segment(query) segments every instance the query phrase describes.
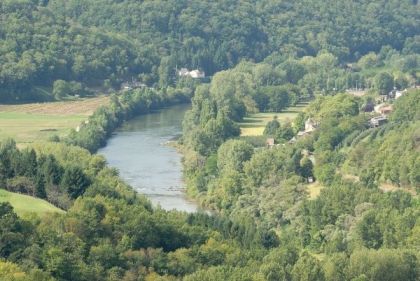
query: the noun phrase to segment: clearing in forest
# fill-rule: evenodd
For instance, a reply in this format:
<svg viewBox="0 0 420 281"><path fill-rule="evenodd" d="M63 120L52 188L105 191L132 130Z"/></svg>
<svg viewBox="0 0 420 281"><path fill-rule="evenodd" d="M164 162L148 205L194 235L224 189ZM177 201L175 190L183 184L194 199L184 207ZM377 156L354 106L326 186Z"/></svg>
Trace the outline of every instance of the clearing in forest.
<svg viewBox="0 0 420 281"><path fill-rule="evenodd" d="M96 97L75 101L36 103L16 105L0 105L0 141L9 138L14 138L18 144L30 143L41 140L46 140L52 136L57 135L62 138L67 135L71 129L76 127L99 107L109 103L109 97Z"/></svg>
<svg viewBox="0 0 420 281"><path fill-rule="evenodd" d="M30 213L36 213L42 215L48 213L64 213L64 211L56 207L44 200L26 195L15 193L10 192L2 189L0 189L0 202L9 202L13 207L15 212L20 216Z"/></svg>
<svg viewBox="0 0 420 281"><path fill-rule="evenodd" d="M291 121L308 105L303 103L293 107L290 107L283 111L278 113L274 112L266 113L260 113L252 114L244 118L243 122L239 123L241 131L241 136L262 136L266 125L269 121L273 120L274 116L277 116L280 123L288 120Z"/></svg>
<svg viewBox="0 0 420 281"><path fill-rule="evenodd" d="M400 190L410 193L413 196L417 196L417 193L415 188L413 187L401 187L388 183L381 183L378 188L384 192L394 192Z"/></svg>
<svg viewBox="0 0 420 281"><path fill-rule="evenodd" d="M307 186L308 195L309 199L316 199L319 195L321 191L324 187L317 182L309 184Z"/></svg>

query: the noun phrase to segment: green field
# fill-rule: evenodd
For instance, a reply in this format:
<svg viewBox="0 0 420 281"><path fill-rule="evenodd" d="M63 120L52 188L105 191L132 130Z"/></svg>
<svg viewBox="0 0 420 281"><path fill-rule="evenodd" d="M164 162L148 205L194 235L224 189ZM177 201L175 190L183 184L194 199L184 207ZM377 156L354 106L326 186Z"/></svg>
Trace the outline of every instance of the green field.
<svg viewBox="0 0 420 281"><path fill-rule="evenodd" d="M269 121L273 120L274 116L277 116L280 123L281 123L287 120L292 121L298 114L301 111L305 108L307 104L300 104L294 107L290 107L282 112L277 113L273 112L267 113L260 113L252 114L244 118L243 122L239 123L241 131L241 136L259 136L263 135L264 128Z"/></svg>
<svg viewBox="0 0 420 281"><path fill-rule="evenodd" d="M56 135L63 137L69 133L70 129L75 128L90 115L100 106L108 103L110 98L104 97L97 97L76 101L41 103L14 105L0 105L0 141L9 138L13 138L19 144L23 144L32 143L36 141L49 139L52 135Z"/></svg>
<svg viewBox="0 0 420 281"><path fill-rule="evenodd" d="M9 192L0 188L0 202L8 202L14 207L14 211L20 216L29 213L35 213L41 215L48 213L55 213L53 212L63 213L64 211L56 207L44 200L21 194Z"/></svg>
<svg viewBox="0 0 420 281"><path fill-rule="evenodd" d="M31 143L40 140L46 140L53 135L57 135L62 137L68 134L71 128L76 128L82 121L86 119L86 116L78 115L48 115L13 112L0 112L0 141L6 138L13 138L18 143Z"/></svg>

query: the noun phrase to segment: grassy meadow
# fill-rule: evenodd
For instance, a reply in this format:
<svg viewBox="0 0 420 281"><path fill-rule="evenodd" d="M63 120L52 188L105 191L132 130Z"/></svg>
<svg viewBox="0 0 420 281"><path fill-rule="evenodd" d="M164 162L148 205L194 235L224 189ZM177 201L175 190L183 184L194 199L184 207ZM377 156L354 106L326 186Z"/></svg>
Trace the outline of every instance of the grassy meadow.
<svg viewBox="0 0 420 281"><path fill-rule="evenodd" d="M41 140L46 140L53 135L57 135L61 137L67 135L71 128L75 128L84 120L96 110L100 106L109 103L109 97L97 97L75 101L56 102L42 103L37 103L17 105L0 105L0 141L9 138L14 138L18 144L26 144Z"/></svg>
<svg viewBox="0 0 420 281"><path fill-rule="evenodd" d="M0 202L9 202L13 207L16 213L20 216L30 213L35 213L41 215L48 213L63 213L64 211L56 207L44 200L26 195L15 193L10 192L2 189L0 189Z"/></svg>
<svg viewBox="0 0 420 281"><path fill-rule="evenodd" d="M299 112L303 110L307 106L303 103L293 107L290 107L283 111L278 113L274 112L266 113L260 113L252 114L244 118L244 121L239 124L241 131L241 136L262 136L266 125L269 121L273 120L274 116L277 116L280 123L288 120L291 121L297 116Z"/></svg>

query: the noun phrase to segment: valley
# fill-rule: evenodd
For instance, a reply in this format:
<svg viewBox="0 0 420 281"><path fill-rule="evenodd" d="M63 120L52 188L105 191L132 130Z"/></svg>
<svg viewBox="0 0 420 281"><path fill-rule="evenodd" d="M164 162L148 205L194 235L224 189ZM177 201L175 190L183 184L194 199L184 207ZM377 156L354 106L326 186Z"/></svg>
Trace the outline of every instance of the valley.
<svg viewBox="0 0 420 281"><path fill-rule="evenodd" d="M419 3L415 0L374 0L370 1L320 0L219 0L146 0L0 0L0 281L402 281L418 281L420 277L420 54Z"/></svg>

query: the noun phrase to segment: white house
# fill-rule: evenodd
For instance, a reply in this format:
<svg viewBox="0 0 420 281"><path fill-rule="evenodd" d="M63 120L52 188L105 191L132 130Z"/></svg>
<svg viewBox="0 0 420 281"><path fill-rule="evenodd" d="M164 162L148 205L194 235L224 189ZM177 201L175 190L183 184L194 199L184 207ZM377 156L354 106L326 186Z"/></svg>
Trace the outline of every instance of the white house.
<svg viewBox="0 0 420 281"><path fill-rule="evenodd" d="M195 79L204 78L205 78L205 72L198 69L197 69L190 71L186 68L181 68L178 72L178 76L183 77L190 77Z"/></svg>
<svg viewBox="0 0 420 281"><path fill-rule="evenodd" d="M204 72L197 69L196 70L192 70L189 74L192 78L205 78L205 74Z"/></svg>

